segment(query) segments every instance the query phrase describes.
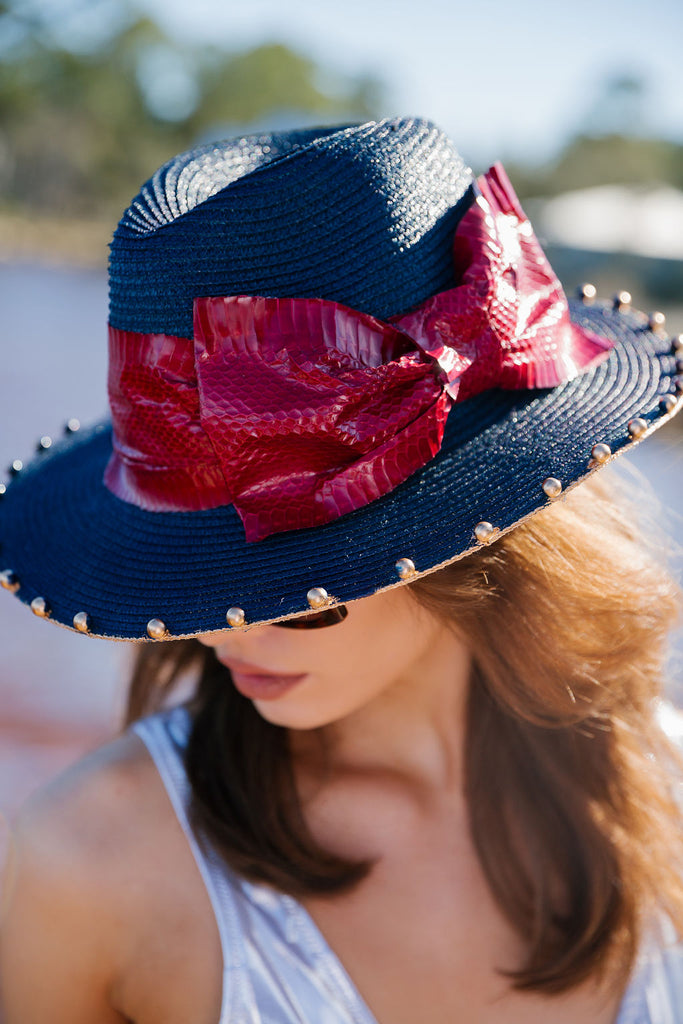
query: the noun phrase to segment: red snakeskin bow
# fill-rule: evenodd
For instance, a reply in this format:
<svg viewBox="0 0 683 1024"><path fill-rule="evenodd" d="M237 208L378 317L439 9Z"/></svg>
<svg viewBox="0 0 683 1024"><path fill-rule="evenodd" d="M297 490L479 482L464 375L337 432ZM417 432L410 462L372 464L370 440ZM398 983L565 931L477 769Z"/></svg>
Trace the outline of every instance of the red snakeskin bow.
<svg viewBox="0 0 683 1024"><path fill-rule="evenodd" d="M194 340L161 335L146 335L110 328L110 392L114 429L114 452L104 482L118 497L152 511L189 511L232 503L243 521L248 542L279 532L322 524L369 503L393 489L438 453L451 404L494 387L511 389L554 387L607 357L612 343L571 324L566 298L499 163L478 180L476 199L458 226L453 247L457 285L387 323L334 302L317 299L281 299L245 296L214 297L195 299Z"/></svg>

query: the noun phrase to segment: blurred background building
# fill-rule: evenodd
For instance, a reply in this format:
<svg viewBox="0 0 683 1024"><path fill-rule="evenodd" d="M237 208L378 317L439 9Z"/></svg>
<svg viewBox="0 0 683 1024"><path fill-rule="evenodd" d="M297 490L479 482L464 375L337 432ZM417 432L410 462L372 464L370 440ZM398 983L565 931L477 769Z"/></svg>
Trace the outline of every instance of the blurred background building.
<svg viewBox="0 0 683 1024"><path fill-rule="evenodd" d="M665 310L671 331L683 331L683 91L680 78L683 7L677 0L623 1L618 8L578 0L572 5L553 5L541 0L458 2L454 0L353 0L326 4L311 0L192 0L1 0L0 16L0 460L29 457L37 437L58 433L67 416L91 422L106 410L106 256L113 227L132 195L159 164L183 148L226 135L314 123L341 123L406 113L430 117L446 130L477 172L502 159L567 290L590 279L602 294L628 288L639 308ZM31 789L116 727L130 652L127 645L84 639L36 620L20 603L0 594L0 808L9 813ZM673 424L634 457L667 507L668 525L683 540L679 510L683 491L682 427ZM681 693L681 668L672 666L672 694Z"/></svg>

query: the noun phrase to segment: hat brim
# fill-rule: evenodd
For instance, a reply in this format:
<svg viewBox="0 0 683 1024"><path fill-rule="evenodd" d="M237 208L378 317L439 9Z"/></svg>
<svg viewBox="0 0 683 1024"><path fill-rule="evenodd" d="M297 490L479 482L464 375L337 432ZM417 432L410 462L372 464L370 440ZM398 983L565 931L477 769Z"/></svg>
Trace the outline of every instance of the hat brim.
<svg viewBox="0 0 683 1024"><path fill-rule="evenodd" d="M246 624L266 623L309 611L306 594L313 587L323 587L336 601L347 602L402 583L394 567L400 558L411 558L419 576L453 562L480 546L472 531L479 522L492 523L498 537L551 502L542 487L548 477L559 479L564 493L602 465L590 457L595 443L608 445L614 458L662 425L683 405L681 400L668 412L660 399L675 393L676 360L670 339L649 329L645 316L571 301L572 320L617 343L607 361L555 389L528 392L495 390L455 405L450 413L441 450L426 466L382 499L324 526L278 534L256 543L246 543L241 521L231 506L198 512L160 513L146 512L113 496L102 483L111 450L110 429L102 426L78 434L33 461L9 486L0 504L0 568L13 572L16 596L28 604L40 596L52 621L71 628L76 614L87 613L79 622L93 636L125 640L148 639L147 624L152 619L162 620L170 637L186 637L226 628L226 611L233 606L244 610ZM647 429L638 439L629 434L628 423L636 417L646 420Z"/></svg>

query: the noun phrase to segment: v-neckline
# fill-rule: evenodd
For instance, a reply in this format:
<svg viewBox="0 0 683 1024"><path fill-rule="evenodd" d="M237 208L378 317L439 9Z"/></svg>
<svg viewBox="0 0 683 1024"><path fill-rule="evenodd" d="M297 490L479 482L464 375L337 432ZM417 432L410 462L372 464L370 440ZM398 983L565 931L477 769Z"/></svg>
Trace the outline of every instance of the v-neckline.
<svg viewBox="0 0 683 1024"><path fill-rule="evenodd" d="M235 876L237 881L249 899L253 899L252 893L266 893L277 898L285 909L289 918L294 921L297 933L304 935L307 951L315 962L315 966L352 1016L353 1024L379 1024L339 957L332 948L312 916L305 906L294 897L266 885ZM649 1016L646 1022L641 1016L643 1008L648 1008L642 987L637 983L647 959L641 951L632 975L621 999L614 1024L651 1024Z"/></svg>
<svg viewBox="0 0 683 1024"><path fill-rule="evenodd" d="M266 893L277 898L285 910L289 919L294 922L296 932L303 936L306 950L314 962L316 969L351 1015L354 1024L379 1024L339 957L332 948L310 913L295 897L281 892L267 885L239 878L239 883L248 898L252 899L252 893Z"/></svg>
<svg viewBox="0 0 683 1024"><path fill-rule="evenodd" d="M217 852L210 840L205 842L214 860L213 870L207 865L211 883L202 868L202 856L187 814L191 790L184 768L180 752L176 747L177 765L170 766L180 799L166 786L173 805L193 850L216 915L218 911L211 891L216 882L215 874L231 876L234 884L239 885L250 902L260 902L255 894L266 893L280 901L290 920L294 921L296 931L304 935L307 952L315 961L316 968L350 1014L353 1024L379 1024L339 957L333 950L309 911L294 897L265 884L251 881L235 873ZM647 1003L643 987L642 972L648 961L648 944L645 943L623 995L614 1024L641 1024L640 1012ZM174 736L171 723L178 720L177 712L183 710L182 730L186 741L190 723L189 709L181 704L160 717L166 719L165 730L169 731L173 747L179 740ZM225 969L225 938L221 929L221 943ZM224 987L221 1004L222 1022L226 994ZM648 1024L660 1024L652 1021L648 1016Z"/></svg>

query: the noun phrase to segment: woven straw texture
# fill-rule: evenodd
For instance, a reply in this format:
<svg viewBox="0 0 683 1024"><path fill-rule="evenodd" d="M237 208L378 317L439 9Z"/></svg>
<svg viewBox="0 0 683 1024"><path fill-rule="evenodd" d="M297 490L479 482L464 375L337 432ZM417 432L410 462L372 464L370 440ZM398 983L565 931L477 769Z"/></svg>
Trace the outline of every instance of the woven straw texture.
<svg viewBox="0 0 683 1024"><path fill-rule="evenodd" d="M404 120L322 131L247 138L190 151L161 168L141 191L120 222L112 242L110 264L110 324L121 329L192 337L192 303L197 296L242 294L331 299L383 319L412 307L427 297L454 284L451 251L454 229L470 201L471 173L446 136L427 121Z"/></svg>

